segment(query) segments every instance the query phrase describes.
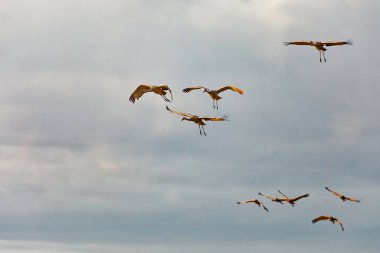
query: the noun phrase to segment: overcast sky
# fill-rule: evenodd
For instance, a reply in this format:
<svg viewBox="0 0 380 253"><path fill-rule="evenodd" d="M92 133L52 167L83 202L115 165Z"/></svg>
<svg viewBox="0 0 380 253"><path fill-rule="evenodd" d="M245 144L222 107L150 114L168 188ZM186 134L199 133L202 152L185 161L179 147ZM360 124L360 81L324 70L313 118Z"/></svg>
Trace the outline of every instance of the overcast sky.
<svg viewBox="0 0 380 253"><path fill-rule="evenodd" d="M380 210L380 83L380 53L378 49L380 17L380 0L327 0L313 1L291 0L163 0L113 0L21 0L0 2L0 251L10 253L104 253L169 253L286 252L378 252L380 223L377 217ZM206 122L207 137L200 136L197 125L165 110L166 102L155 94L146 94L134 104L128 101L130 95L140 83L156 85L167 83L173 91L174 102L169 105L171 109L198 115L229 116L229 122ZM284 46L281 42L295 40L346 40L352 38L354 46L329 47L326 53L327 63L319 63L319 52L310 47ZM212 101L199 90L186 94L180 90L193 84L216 88L230 84L245 90L243 96L233 92L223 92L218 111L212 108ZM295 207L273 203L259 196L258 191L276 196L278 189L291 196L309 193L311 197L300 200ZM311 220L320 215L332 215L341 219L346 230L327 222L312 224ZM343 203L325 190L325 186L359 199L361 203ZM236 201L257 197L269 208L269 213L255 205L237 205Z"/></svg>

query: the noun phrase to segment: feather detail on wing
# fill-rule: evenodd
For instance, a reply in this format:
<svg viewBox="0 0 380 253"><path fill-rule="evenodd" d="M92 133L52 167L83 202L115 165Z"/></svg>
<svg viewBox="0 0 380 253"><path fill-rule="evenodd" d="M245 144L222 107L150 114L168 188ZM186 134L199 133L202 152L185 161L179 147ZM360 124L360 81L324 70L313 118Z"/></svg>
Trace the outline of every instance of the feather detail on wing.
<svg viewBox="0 0 380 253"><path fill-rule="evenodd" d="M333 46L348 45L353 45L353 41L350 39L346 41L339 41L331 42L333 41L323 42L324 45L328 47L329 46Z"/></svg>
<svg viewBox="0 0 380 253"><path fill-rule="evenodd" d="M174 111L168 108L170 107L166 106L166 109L171 112L174 113L175 113L182 116L190 118L194 116L194 115L189 114L187 113Z"/></svg>
<svg viewBox="0 0 380 253"><path fill-rule="evenodd" d="M349 197L345 197L346 199L347 200L355 202L362 202L360 200Z"/></svg>
<svg viewBox="0 0 380 253"><path fill-rule="evenodd" d="M339 197L342 197L342 195L336 192L331 190L327 187L324 188L333 194Z"/></svg>
<svg viewBox="0 0 380 253"><path fill-rule="evenodd" d="M164 84L157 87L163 89L161 90L166 90L170 92L171 98L171 102L173 102L173 97L171 89L167 86L169 85Z"/></svg>
<svg viewBox="0 0 380 253"><path fill-rule="evenodd" d="M311 42L309 41L294 41L290 42L283 42L283 44L287 46L290 45L311 45Z"/></svg>
<svg viewBox="0 0 380 253"><path fill-rule="evenodd" d="M303 194L305 195L301 195L290 200L295 201L296 201L302 198L308 197L310 195L308 194Z"/></svg>
<svg viewBox="0 0 380 253"><path fill-rule="evenodd" d="M131 95L129 99L132 103L133 103L137 100L145 93L151 89L151 86L147 85L139 85L136 89Z"/></svg>
<svg viewBox="0 0 380 253"><path fill-rule="evenodd" d="M195 86L193 87L189 87L182 90L184 91L182 92L187 93L193 90L200 89L207 89L207 88L200 86Z"/></svg>
<svg viewBox="0 0 380 253"><path fill-rule="evenodd" d="M312 223L315 223L322 220L329 220L329 217L327 216L320 216L312 220Z"/></svg>
<svg viewBox="0 0 380 253"><path fill-rule="evenodd" d="M207 117L209 116L200 117L198 118L206 121L228 121L228 117L229 116L225 115L221 118L215 117Z"/></svg>
<svg viewBox="0 0 380 253"><path fill-rule="evenodd" d="M217 94L218 93L228 90L231 90L236 92L242 95L244 94L244 91L235 87L231 86L225 86L217 90Z"/></svg>

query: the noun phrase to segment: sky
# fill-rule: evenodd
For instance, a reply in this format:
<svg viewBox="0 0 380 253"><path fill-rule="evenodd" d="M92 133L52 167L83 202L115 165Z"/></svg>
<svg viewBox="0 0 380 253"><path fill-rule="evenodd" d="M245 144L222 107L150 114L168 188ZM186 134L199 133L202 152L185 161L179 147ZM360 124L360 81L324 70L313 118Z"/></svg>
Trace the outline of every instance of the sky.
<svg viewBox="0 0 380 253"><path fill-rule="evenodd" d="M163 0L112 0L21 0L0 2L0 251L10 253L104 253L155 253L300 252L377 252L379 247L380 151L380 54L378 49L380 16L380 2L376 0L328 0L314 1L288 0ZM283 41L304 40L335 41L353 39L354 45L327 48L326 63L320 63L318 51L310 47L284 46ZM157 95L146 94L133 105L128 99L135 88L142 83L156 85L166 83L172 89L174 100L170 105ZM198 126L164 110L166 105L175 110L198 115L229 116L229 122L206 122L207 137L200 136ZM210 99L199 90L186 94L181 89L198 84L213 89L230 84L244 90L244 95L226 91L219 102L219 110L214 110ZM309 192L309 197L298 201L295 207L273 203L259 196L258 192L277 196L278 189L291 197ZM327 222L312 224L310 220L321 215L331 215L342 219L345 231ZM325 190L324 186L360 199L361 203L342 202ZM257 197L269 208L269 213L255 205L237 205L236 201Z"/></svg>

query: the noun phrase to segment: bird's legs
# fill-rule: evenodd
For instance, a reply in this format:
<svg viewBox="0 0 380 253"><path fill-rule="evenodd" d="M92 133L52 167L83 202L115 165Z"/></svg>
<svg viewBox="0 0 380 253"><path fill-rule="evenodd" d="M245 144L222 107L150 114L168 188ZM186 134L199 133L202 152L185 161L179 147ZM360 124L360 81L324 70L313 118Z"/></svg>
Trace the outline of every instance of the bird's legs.
<svg viewBox="0 0 380 253"><path fill-rule="evenodd" d="M213 100L213 107L215 110L215 100Z"/></svg>
<svg viewBox="0 0 380 253"><path fill-rule="evenodd" d="M321 55L322 57L321 53L322 54L320 50L319 49L320 58L320 62L322 62Z"/></svg>
<svg viewBox="0 0 380 253"><path fill-rule="evenodd" d="M170 102L170 100L163 95L160 96L167 102Z"/></svg>
<svg viewBox="0 0 380 253"><path fill-rule="evenodd" d="M324 59L325 63L326 61L325 55L323 50L322 52Z"/></svg>
<svg viewBox="0 0 380 253"><path fill-rule="evenodd" d="M216 107L218 111L218 100L214 100L216 101Z"/></svg>
<svg viewBox="0 0 380 253"><path fill-rule="evenodd" d="M204 135L206 136L207 135L204 129L203 125L200 127L202 127Z"/></svg>
<svg viewBox="0 0 380 253"><path fill-rule="evenodd" d="M202 126L198 125L200 133L201 136L202 134L201 127Z"/></svg>

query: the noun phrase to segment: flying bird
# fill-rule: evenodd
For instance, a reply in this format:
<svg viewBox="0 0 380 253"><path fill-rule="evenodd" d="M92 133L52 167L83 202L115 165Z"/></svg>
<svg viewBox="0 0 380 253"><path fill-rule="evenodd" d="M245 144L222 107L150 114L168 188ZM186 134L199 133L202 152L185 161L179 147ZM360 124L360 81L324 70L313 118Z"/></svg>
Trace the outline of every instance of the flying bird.
<svg viewBox="0 0 380 253"><path fill-rule="evenodd" d="M297 201L301 199L309 196L309 194L304 194L291 199L289 198L279 190L277 191L287 199L284 201L290 204L294 207L296 201Z"/></svg>
<svg viewBox="0 0 380 253"><path fill-rule="evenodd" d="M174 111L168 108L170 107L166 106L166 109L171 112L182 116L184 117L180 120L182 121L185 120L189 121L193 121L194 123L198 125L200 131L200 135L207 135L204 129L204 125L207 125L203 122L206 121L228 121L228 116L226 116L226 115L221 118L214 117L202 116L192 115L187 113ZM202 132L203 129L203 134Z"/></svg>
<svg viewBox="0 0 380 253"><path fill-rule="evenodd" d="M328 187L325 187L325 189L335 195L340 198L343 202L347 200L355 202L360 202L360 200L345 196L329 189Z"/></svg>
<svg viewBox="0 0 380 253"><path fill-rule="evenodd" d="M330 216L320 216L312 220L312 223L315 223L322 220L328 220L334 224L335 224L335 223L340 225L342 229L343 232L344 230L344 228L340 220L334 217Z"/></svg>
<svg viewBox="0 0 380 253"><path fill-rule="evenodd" d="M316 41L317 42L311 41L297 41L287 42L283 42L283 44L287 46L290 45L305 45L312 46L319 51L320 57L320 62L322 62L321 56L323 55L324 61L326 62L325 54L323 53L327 50L325 47L333 46L348 45L353 45L353 43L351 39L350 39L346 41L326 42L322 42Z"/></svg>
<svg viewBox="0 0 380 253"><path fill-rule="evenodd" d="M248 199L250 200L240 201L236 203L239 204L243 204L250 203L254 203L261 207L263 207L266 211L270 212L269 211L263 204L263 203L256 199Z"/></svg>
<svg viewBox="0 0 380 253"><path fill-rule="evenodd" d="M204 94L206 92L213 101L213 108L216 109L214 108L218 109L218 99L219 101L222 97L219 96L219 92L220 93L227 90L231 90L236 92L242 95L244 94L244 91L235 87L231 86L225 86L217 90L211 90L205 87L199 86L193 86L195 87L190 87L183 89L184 94L185 93L188 93L193 90L199 89L203 89L204 91L203 90Z"/></svg>
<svg viewBox="0 0 380 253"><path fill-rule="evenodd" d="M131 95L129 99L133 104L136 100L137 100L144 94L148 92L153 92L161 96L166 102L170 102L174 100L173 99L172 93L169 87L165 84L160 85L160 86L149 85L141 84L143 85L139 85L136 89ZM171 96L171 101L165 96L167 92L168 91L169 91Z"/></svg>
<svg viewBox="0 0 380 253"><path fill-rule="evenodd" d="M286 198L281 198L273 197L269 195L265 195L260 192L258 194L272 200L272 202L276 202L282 204L284 204L281 202L286 202L289 200Z"/></svg>

